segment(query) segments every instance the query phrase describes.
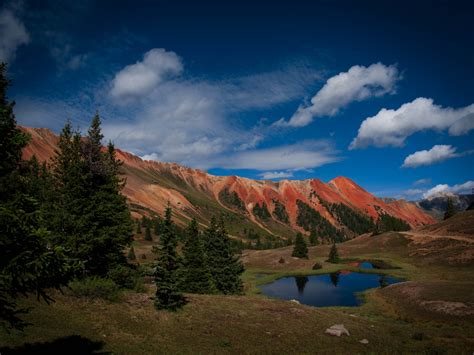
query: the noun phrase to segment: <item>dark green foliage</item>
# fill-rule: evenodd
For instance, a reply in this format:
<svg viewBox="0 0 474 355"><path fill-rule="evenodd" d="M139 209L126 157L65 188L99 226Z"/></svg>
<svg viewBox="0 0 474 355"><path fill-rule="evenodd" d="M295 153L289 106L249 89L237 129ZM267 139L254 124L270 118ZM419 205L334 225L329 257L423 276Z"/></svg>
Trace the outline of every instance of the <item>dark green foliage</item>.
<svg viewBox="0 0 474 355"><path fill-rule="evenodd" d="M405 231L410 230L410 226L404 221L398 218L392 216L388 214L382 213L379 217L379 219L376 224L375 230L375 234L383 233L389 231Z"/></svg>
<svg viewBox="0 0 474 355"><path fill-rule="evenodd" d="M132 261L136 260L136 257L133 246L129 249L128 256L127 255L128 260Z"/></svg>
<svg viewBox="0 0 474 355"><path fill-rule="evenodd" d="M363 215L359 213L347 206L341 203L337 204L328 204L330 213L336 217L339 222L344 225L357 234L361 234L373 231L375 227L374 221L370 218Z"/></svg>
<svg viewBox="0 0 474 355"><path fill-rule="evenodd" d="M296 236L296 238L294 248L292 254L293 257L304 258L308 258L308 249L306 243L302 234L298 232Z"/></svg>
<svg viewBox="0 0 474 355"><path fill-rule="evenodd" d="M174 311L186 304L186 300L179 289L180 279L179 281L180 272L179 270L181 262L180 258L176 251L177 243L177 238L172 220L172 212L169 204L165 212L165 219L163 225L160 241L160 245L154 250L157 255L157 260L154 273L155 283L157 288L154 302L155 308Z"/></svg>
<svg viewBox="0 0 474 355"><path fill-rule="evenodd" d="M142 234L141 225L141 223L138 219L136 222L136 233L138 234Z"/></svg>
<svg viewBox="0 0 474 355"><path fill-rule="evenodd" d="M445 213L443 219L445 220L453 216L457 213L456 207L455 207L453 199L450 196L447 200L447 204Z"/></svg>
<svg viewBox="0 0 474 355"><path fill-rule="evenodd" d="M287 246L293 245L293 240L292 236L289 236L287 240Z"/></svg>
<svg viewBox="0 0 474 355"><path fill-rule="evenodd" d="M163 222L161 218L158 216L154 219L153 223L154 227L154 232L156 236L159 236L161 233L161 227Z"/></svg>
<svg viewBox="0 0 474 355"><path fill-rule="evenodd" d="M311 245L313 246L318 244L318 239L317 232L315 230L311 230L309 238L310 244Z"/></svg>
<svg viewBox="0 0 474 355"><path fill-rule="evenodd" d="M70 283L69 287L72 294L77 297L84 297L94 299L105 299L111 301L117 301L119 298L119 286L112 280L108 278L102 278L94 276L95 277L88 277L81 280L76 280Z"/></svg>
<svg viewBox="0 0 474 355"><path fill-rule="evenodd" d="M28 143L28 137L17 128L13 111L14 103L8 101L6 93L9 82L5 77L6 65L0 63L0 248L1 252L0 263L0 324L9 327L16 327L21 328L25 325L18 316L28 310L18 308L17 301L20 296L34 294L47 302L51 300L45 290L52 288L57 288L68 283L78 267L68 257L64 248L53 243L54 235L47 229L42 217L42 202L39 198L53 190L52 186L46 184L48 180L43 180L42 169L35 159L30 164L21 160L22 148Z"/></svg>
<svg viewBox="0 0 474 355"><path fill-rule="evenodd" d="M274 216L280 221L284 223L289 223L289 218L285 207L281 202L277 200L273 200L275 207L273 213Z"/></svg>
<svg viewBox="0 0 474 355"><path fill-rule="evenodd" d="M265 202L263 202L261 207L257 202L252 211L255 216L263 220L268 220L271 216L267 208L267 206Z"/></svg>
<svg viewBox="0 0 474 355"><path fill-rule="evenodd" d="M332 225L324 218L323 218L319 212L313 209L301 200L297 200L298 211L297 220L297 225L302 227L306 230L315 232L322 238L328 239L336 242L343 241L345 238L344 234Z"/></svg>
<svg viewBox="0 0 474 355"><path fill-rule="evenodd" d="M213 217L208 229L204 232L204 243L208 258L208 262L213 280L218 292L225 294L240 294L243 290L243 285L240 276L243 272L244 268L242 264L232 251L230 241L226 231L222 217L218 221Z"/></svg>
<svg viewBox="0 0 474 355"><path fill-rule="evenodd" d="M231 207L237 208L237 209L242 211L246 211L245 206L243 202L239 197L237 193L234 191L230 193L228 189L226 188L219 192L219 199L225 204Z"/></svg>
<svg viewBox="0 0 474 355"><path fill-rule="evenodd" d="M139 290L143 288L143 284L141 275L139 269L133 265L119 265L108 272L107 277L113 281L121 288L139 291Z"/></svg>
<svg viewBox="0 0 474 355"><path fill-rule="evenodd" d="M153 240L152 238L150 226L147 222L145 229L145 235L144 239L147 241L151 241Z"/></svg>
<svg viewBox="0 0 474 355"><path fill-rule="evenodd" d="M340 257L339 257L337 248L335 243L334 243L331 248L330 251L327 261L331 263L337 263L340 261Z"/></svg>
<svg viewBox="0 0 474 355"><path fill-rule="evenodd" d="M116 159L114 146L109 144L106 151L102 151L100 123L100 117L96 114L92 121L87 136L82 140L78 133L72 133L70 122L66 124L60 136L57 154L54 161L54 173L60 196L56 204L56 217L51 227L62 237L62 243L70 249L72 256L84 262L84 274L89 275L105 276L109 270L117 265L127 263L123 251L132 241L132 221L125 196L120 192L124 185L124 180L119 177L121 162Z"/></svg>
<svg viewBox="0 0 474 355"><path fill-rule="evenodd" d="M182 285L181 289L185 292L203 294L207 294L217 292L209 268L206 254L204 250L204 246L201 233L199 232L197 223L194 218L190 223L187 230L187 239L184 247L183 248L183 272L184 276L182 281Z"/></svg>

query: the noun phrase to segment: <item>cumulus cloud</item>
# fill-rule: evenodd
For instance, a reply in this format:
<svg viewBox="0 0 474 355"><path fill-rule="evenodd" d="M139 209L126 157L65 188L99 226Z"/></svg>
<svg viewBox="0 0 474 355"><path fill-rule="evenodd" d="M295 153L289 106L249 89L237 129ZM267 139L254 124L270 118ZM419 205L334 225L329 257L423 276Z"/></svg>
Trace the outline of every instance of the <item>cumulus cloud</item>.
<svg viewBox="0 0 474 355"><path fill-rule="evenodd" d="M30 36L21 20L19 19L11 9L5 8L0 11L0 62L12 62L16 55L17 48L22 45L26 44L30 41Z"/></svg>
<svg viewBox="0 0 474 355"><path fill-rule="evenodd" d="M404 161L402 167L414 167L430 165L452 158L458 157L462 154L456 153L456 148L450 145L434 145L431 149L418 151L414 153L407 156Z"/></svg>
<svg viewBox="0 0 474 355"><path fill-rule="evenodd" d="M311 105L300 105L289 121L281 119L274 124L278 126L283 126L302 127L311 123L315 117L328 116L333 116L352 102L357 101L362 101L369 98L394 93L396 83L400 78L397 68L394 65L386 66L381 63L377 63L366 67L357 65L352 67L346 72L342 72L335 76L329 78L325 84L311 100Z"/></svg>
<svg viewBox="0 0 474 355"><path fill-rule="evenodd" d="M156 48L144 53L143 60L127 66L115 75L112 84L111 95L116 98L133 98L144 95L168 78L180 74L184 68L180 57L174 52L166 50L162 48Z"/></svg>
<svg viewBox="0 0 474 355"><path fill-rule="evenodd" d="M423 197L428 199L448 194L467 194L471 193L474 188L474 181L469 180L464 183L451 186L447 184L439 184L425 192L423 195Z"/></svg>
<svg viewBox="0 0 474 355"><path fill-rule="evenodd" d="M281 179L291 177L293 177L293 173L288 171L269 171L258 175L264 180Z"/></svg>
<svg viewBox="0 0 474 355"><path fill-rule="evenodd" d="M450 135L458 135L467 134L470 130L474 128L474 104L461 108L456 109L448 107L444 108L434 104L432 99L426 98L418 98L411 102L404 104L399 108L395 110L382 108L375 116L365 119L362 123L358 131L358 135L354 138L349 148L354 149L366 147L372 145L379 147L388 146L398 147L403 146L407 137L417 132L427 130L435 130L440 131L448 129Z"/></svg>

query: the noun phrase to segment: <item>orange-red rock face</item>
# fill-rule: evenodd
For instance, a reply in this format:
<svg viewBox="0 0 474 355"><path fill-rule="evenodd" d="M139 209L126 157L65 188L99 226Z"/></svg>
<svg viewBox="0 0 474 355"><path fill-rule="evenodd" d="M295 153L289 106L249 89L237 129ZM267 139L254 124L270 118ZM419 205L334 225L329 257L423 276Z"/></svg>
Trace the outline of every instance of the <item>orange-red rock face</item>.
<svg viewBox="0 0 474 355"><path fill-rule="evenodd" d="M275 200L284 205L288 214L291 228L300 229L296 224L297 214L297 200L301 200L316 210L338 228L338 222L325 208L320 199L329 203L342 203L375 219L383 212L405 220L413 227L434 223L435 220L413 204L402 200L387 203L371 194L348 178L338 177L326 184L318 179L300 180L283 180L278 182L254 180L236 176L214 176L200 170L184 167L174 163L164 163L152 161L145 161L133 154L117 150L117 157L123 161L127 183L123 192L131 201L161 214L169 201L176 213L185 220L199 213L202 207L193 203L184 195L183 190L205 195L227 209L219 198L219 193L225 189L236 193L243 202L247 211L245 215L255 221L252 211L256 204L266 204L270 213L275 209ZM22 128L32 136L31 143L24 149L24 158L28 159L35 154L40 161L48 161L54 154L58 138L48 129ZM180 188L167 184L166 179L178 180Z"/></svg>

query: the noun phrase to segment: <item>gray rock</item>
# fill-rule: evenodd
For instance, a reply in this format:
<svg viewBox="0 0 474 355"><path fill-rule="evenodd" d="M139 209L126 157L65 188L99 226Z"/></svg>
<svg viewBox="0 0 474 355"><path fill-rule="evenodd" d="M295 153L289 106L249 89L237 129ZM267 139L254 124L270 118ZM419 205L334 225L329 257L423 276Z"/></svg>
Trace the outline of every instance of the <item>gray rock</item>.
<svg viewBox="0 0 474 355"><path fill-rule="evenodd" d="M361 344L367 344L370 342L366 339L363 339L359 341Z"/></svg>

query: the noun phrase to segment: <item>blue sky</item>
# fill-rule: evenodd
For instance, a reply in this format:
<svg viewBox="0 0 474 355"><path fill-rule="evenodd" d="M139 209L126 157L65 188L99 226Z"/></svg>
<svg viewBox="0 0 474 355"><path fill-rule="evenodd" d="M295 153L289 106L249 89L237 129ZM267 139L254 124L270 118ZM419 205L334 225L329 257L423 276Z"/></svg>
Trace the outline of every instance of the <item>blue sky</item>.
<svg viewBox="0 0 474 355"><path fill-rule="evenodd" d="M340 175L347 176L377 195L413 199L442 192L470 192L474 186L474 46L474 8L468 1L336 1L225 2L143 1L40 1L8 1L0 5L0 59L10 62L9 73L14 82L10 95L17 102L16 115L20 124L50 128L58 132L68 118L83 130L97 109L103 118L105 135L120 148L149 159L173 161L221 175L235 174L251 178L295 179L316 178L326 181Z"/></svg>

